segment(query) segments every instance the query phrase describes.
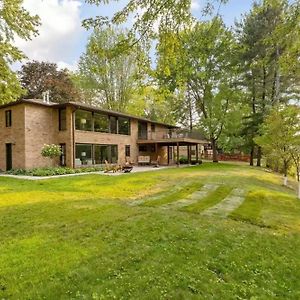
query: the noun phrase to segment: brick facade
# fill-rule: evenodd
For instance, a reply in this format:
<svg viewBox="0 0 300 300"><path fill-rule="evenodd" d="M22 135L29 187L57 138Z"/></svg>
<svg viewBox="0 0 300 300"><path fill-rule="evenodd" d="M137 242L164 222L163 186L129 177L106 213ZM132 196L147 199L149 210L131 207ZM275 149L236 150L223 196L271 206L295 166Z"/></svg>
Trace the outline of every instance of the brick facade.
<svg viewBox="0 0 300 300"><path fill-rule="evenodd" d="M12 144L12 169L21 168L26 169L58 165L59 160L52 160L45 158L41 155L41 150L44 144L65 144L66 148L66 165L69 167L74 167L75 157L75 144L118 145L118 163L122 165L125 161L125 146L130 144L130 160L136 164L138 155L150 155L152 160L156 160L158 154L161 158L161 163L165 165L168 161L166 146L156 146L157 152L153 150L153 145L150 151L140 153L137 143L138 135L138 125L139 117L134 117L130 118L131 133L127 135L75 130L74 123L74 112L76 108L70 104L65 104L66 112L66 130L62 131L59 130L59 109L63 106L56 104L48 104L34 100L23 100L0 107L0 170L6 170L6 143ZM156 123L143 119L142 122L147 122L148 136L153 135L154 123L156 138L161 137L168 133L170 126ZM6 127L5 120L5 111L11 110L12 114L12 127Z"/></svg>

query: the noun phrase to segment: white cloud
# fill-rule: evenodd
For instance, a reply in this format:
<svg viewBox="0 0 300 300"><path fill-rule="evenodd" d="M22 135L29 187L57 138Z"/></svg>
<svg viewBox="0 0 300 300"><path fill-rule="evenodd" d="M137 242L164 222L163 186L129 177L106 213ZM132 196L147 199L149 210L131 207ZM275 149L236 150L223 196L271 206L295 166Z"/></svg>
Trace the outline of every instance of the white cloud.
<svg viewBox="0 0 300 300"><path fill-rule="evenodd" d="M41 26L38 28L39 32L39 36L34 38L30 41L25 41L20 39L16 39L16 44L26 55L30 60L34 60L55 62L69 67L74 69L73 62L72 51L80 39L83 30L81 26L80 11L81 2L77 0L24 0L24 6L30 13L39 15L41 22Z"/></svg>
<svg viewBox="0 0 300 300"><path fill-rule="evenodd" d="M191 9L195 11L200 9L201 6L200 5L199 0L192 0L191 5Z"/></svg>

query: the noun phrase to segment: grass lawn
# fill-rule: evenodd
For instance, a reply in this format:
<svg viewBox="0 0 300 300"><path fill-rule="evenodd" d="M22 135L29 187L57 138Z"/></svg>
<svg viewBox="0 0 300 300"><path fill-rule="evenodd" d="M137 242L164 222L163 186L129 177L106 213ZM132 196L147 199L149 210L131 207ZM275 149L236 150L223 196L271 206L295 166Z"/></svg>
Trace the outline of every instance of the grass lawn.
<svg viewBox="0 0 300 300"><path fill-rule="evenodd" d="M294 191L281 186L281 179L278 175L241 165L207 163L196 167L160 170L155 172L128 174L117 176L90 175L38 181L29 181L0 177L0 299L254 299L300 299L300 200L296 199ZM224 217L202 213L226 199L230 202L230 194L237 189L242 190L244 201ZM194 194L193 203L183 207L176 207L176 201L185 199ZM215 185L215 189L207 192L203 198L194 198L206 185Z"/></svg>

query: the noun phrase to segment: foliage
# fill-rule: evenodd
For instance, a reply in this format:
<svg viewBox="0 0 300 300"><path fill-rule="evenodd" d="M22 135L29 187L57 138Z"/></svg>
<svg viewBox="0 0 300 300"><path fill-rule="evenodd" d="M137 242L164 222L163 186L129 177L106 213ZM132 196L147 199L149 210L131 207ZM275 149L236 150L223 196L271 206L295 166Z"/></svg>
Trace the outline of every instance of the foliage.
<svg viewBox="0 0 300 300"><path fill-rule="evenodd" d="M130 46L139 43L144 43L156 37L157 31L162 32L167 30L169 31L176 32L182 29L185 24L190 24L193 19L191 13L191 0L171 0L167 1L163 0L146 1L134 0L130 0L123 9L120 10L115 13L110 21L108 17L102 16L97 16L95 19L91 18L84 20L83 24L86 28L95 27L101 28L103 25L107 26L124 24L128 22L133 15L135 19L127 37L120 42L117 46L122 50L126 44ZM215 1L207 0L203 0L204 7L203 12L206 14L212 13L214 9L214 4L219 5L228 1L226 0L221 0ZM91 4L102 5L116 1L114 0L87 0L87 2Z"/></svg>
<svg viewBox="0 0 300 300"><path fill-rule="evenodd" d="M258 128L263 122L271 107L280 103L286 103L291 99L295 100L299 99L299 89L298 80L300 72L299 64L297 63L299 55L292 49L299 48L300 37L299 35L300 17L299 2L290 3L286 0L265 0L258 3L255 2L251 11L245 15L242 21L236 24L236 36L239 46L240 84L244 93L244 103L248 106L251 111L245 119L243 132L245 135L246 144L251 150L252 160L255 146L254 138L258 132ZM260 159L260 149L258 149L258 164Z"/></svg>
<svg viewBox="0 0 300 300"><path fill-rule="evenodd" d="M41 99L43 92L50 91L50 98L51 102L56 102L61 103L65 102L76 101L80 99L80 93L75 87L70 75L66 69L62 70L58 70L57 64L53 63L45 62L32 61L27 63L23 65L19 74L20 80L23 88L27 91L24 98L33 99Z"/></svg>
<svg viewBox="0 0 300 300"><path fill-rule="evenodd" d="M76 84L82 91L84 95L84 101L94 105L98 105L104 108L120 111L125 111L131 99L132 95L140 82L139 76L141 76L144 62L142 56L142 49L135 49L125 50L117 55L114 51L116 44L126 37L127 33L120 29L108 27L103 29L95 29L90 38L86 48L86 52L81 57L79 63L79 70L74 79Z"/></svg>
<svg viewBox="0 0 300 300"><path fill-rule="evenodd" d="M300 202L292 195L292 191L281 186L278 175L243 166L204 164L200 167L168 169L152 172L115 176L87 175L39 181L33 181L1 177L0 210L0 234L1 298L32 299L49 298L53 299L70 298L107 299L111 298L142 299L199 299L209 295L214 299L251 299L260 298L299 299L300 260L299 253L299 224ZM238 208L229 218L210 217L159 206L152 208L132 205L134 201L147 198L158 192L166 195L177 187L182 187L194 181L204 184L217 183L249 190L242 209Z"/></svg>
<svg viewBox="0 0 300 300"><path fill-rule="evenodd" d="M239 98L238 90L235 87L235 82L237 78L237 72L234 61L235 57L235 45L232 34L224 25L221 19L217 17L211 21L195 23L190 29L182 32L178 39L175 35L171 35L171 42L174 46L174 50L170 56L170 50L167 54L164 46L169 44L166 42L157 48L162 58L158 65L158 72L160 77L167 79L170 90L175 89L183 90L193 102L188 110L191 120L196 113L199 118L198 126L205 135L207 139L211 140L214 156L214 161L217 161L217 142L227 124L229 113L233 113L238 110L235 104ZM168 36L162 36L162 39L170 39ZM178 47L175 45L179 45L179 50L175 50ZM179 106L184 104L180 102ZM167 57L167 64L165 58L165 57Z"/></svg>
<svg viewBox="0 0 300 300"><path fill-rule="evenodd" d="M59 157L62 153L61 147L60 146L55 144L51 144L49 145L45 144L42 149L41 152L42 156L51 158L52 159L56 157Z"/></svg>
<svg viewBox="0 0 300 300"><path fill-rule="evenodd" d="M24 0L4 0L0 2L0 81L0 104L14 100L24 93L19 83L16 74L11 69L11 64L18 61L22 60L25 56L14 44L15 37L26 40L30 40L32 36L37 34L36 28L39 24L39 20L38 16L31 16L22 6Z"/></svg>
<svg viewBox="0 0 300 300"><path fill-rule="evenodd" d="M266 155L270 157L274 160L279 160L283 163L284 169L284 174L287 175L288 167L292 159L292 154L296 155L297 150L300 146L299 131L300 133L300 109L296 106L291 105L287 106L278 106L274 107L270 113L261 127L260 132L260 136L256 137L255 142L262 147Z"/></svg>
<svg viewBox="0 0 300 300"><path fill-rule="evenodd" d="M102 171L102 167L88 167L75 169L71 168L63 167L48 167L46 168L36 168L28 170L22 169L15 169L5 172L8 174L14 175L33 176L47 176L64 175L69 174L86 173Z"/></svg>

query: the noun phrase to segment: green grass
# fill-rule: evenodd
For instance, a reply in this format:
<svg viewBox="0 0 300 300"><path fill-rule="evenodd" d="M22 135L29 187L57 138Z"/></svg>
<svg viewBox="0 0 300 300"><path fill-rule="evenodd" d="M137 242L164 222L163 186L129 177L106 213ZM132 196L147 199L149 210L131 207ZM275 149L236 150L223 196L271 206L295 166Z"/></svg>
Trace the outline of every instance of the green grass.
<svg viewBox="0 0 300 300"><path fill-rule="evenodd" d="M197 202L191 205L182 208L182 210L189 212L198 213L202 212L202 211L215 205L222 201L226 196L228 196L233 189L231 186L225 185L227 186L220 186L214 191L210 193L205 197Z"/></svg>
<svg viewBox="0 0 300 300"><path fill-rule="evenodd" d="M185 184L179 183L178 185L170 189L170 191L162 193L158 193L160 194L155 196L144 200L146 201L141 204L143 206L158 206L172 203L185 198L201 188L204 185L198 182L191 182L193 183Z"/></svg>
<svg viewBox="0 0 300 300"><path fill-rule="evenodd" d="M294 196L295 191L281 186L281 178L275 174L240 165L206 163L198 167L163 170L155 172L115 176L90 175L41 181L28 181L0 177L0 299L291 299L299 299L300 257L300 201ZM197 185L220 184L219 188L207 202L208 207L226 195L225 188L241 188L248 192L245 202L226 218L204 216L186 211L162 208L163 201L151 208L139 205L128 205L138 200L168 197L176 190L176 194L186 195L193 192Z"/></svg>

